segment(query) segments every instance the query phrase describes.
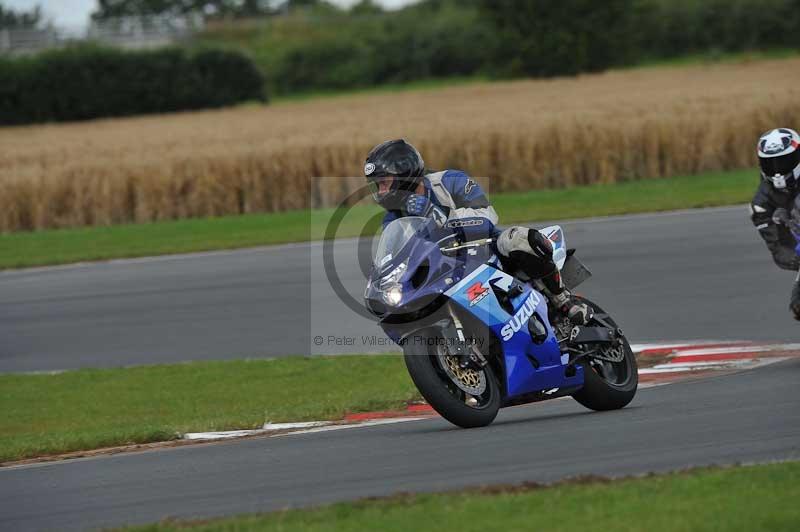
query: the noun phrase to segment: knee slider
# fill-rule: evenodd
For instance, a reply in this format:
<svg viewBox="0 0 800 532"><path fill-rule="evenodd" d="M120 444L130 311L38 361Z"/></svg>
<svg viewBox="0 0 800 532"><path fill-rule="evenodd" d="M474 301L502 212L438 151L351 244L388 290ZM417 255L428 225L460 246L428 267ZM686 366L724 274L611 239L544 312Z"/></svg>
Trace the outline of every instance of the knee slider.
<svg viewBox="0 0 800 532"><path fill-rule="evenodd" d="M543 260L548 261L552 261L553 255L553 246L549 239L545 237L542 233L536 230L529 230L528 237L529 245L534 255Z"/></svg>
<svg viewBox="0 0 800 532"><path fill-rule="evenodd" d="M499 252L505 257L509 257L512 252L521 252L533 256L546 262L552 261L553 253L552 243L543 234L536 230L523 227L513 227L503 231L498 239L497 246Z"/></svg>
<svg viewBox="0 0 800 532"><path fill-rule="evenodd" d="M503 231L498 238L497 244L497 248L500 254L505 257L510 257L512 252L521 252L533 255L533 251L529 243L529 229L524 227L512 227Z"/></svg>
<svg viewBox="0 0 800 532"><path fill-rule="evenodd" d="M523 227L512 227L502 232L497 241L498 252L505 258L510 259L516 267L522 269L530 278L540 278L551 275L557 270L552 258L552 248L546 238L537 231Z"/></svg>

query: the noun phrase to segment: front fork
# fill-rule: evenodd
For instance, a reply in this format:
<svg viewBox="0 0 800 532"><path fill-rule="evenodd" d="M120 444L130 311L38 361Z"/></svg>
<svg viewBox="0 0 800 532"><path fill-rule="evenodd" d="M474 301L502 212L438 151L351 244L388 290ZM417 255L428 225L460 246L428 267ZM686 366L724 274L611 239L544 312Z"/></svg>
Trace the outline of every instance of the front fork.
<svg viewBox="0 0 800 532"><path fill-rule="evenodd" d="M442 333L447 341L450 353L458 358L459 366L463 369L471 368L476 369L480 369L486 366L488 362L486 358L477 350L473 348L472 343L476 340L473 338L468 339L465 333L463 325L461 321L450 305L449 310L450 320L448 324L442 329Z"/></svg>

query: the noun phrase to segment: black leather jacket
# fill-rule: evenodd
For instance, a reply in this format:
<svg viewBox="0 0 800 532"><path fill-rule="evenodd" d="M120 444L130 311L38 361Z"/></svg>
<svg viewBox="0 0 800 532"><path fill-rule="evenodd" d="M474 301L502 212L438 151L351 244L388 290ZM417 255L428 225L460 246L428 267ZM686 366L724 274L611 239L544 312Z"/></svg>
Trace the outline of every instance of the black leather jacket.
<svg viewBox="0 0 800 532"><path fill-rule="evenodd" d="M772 184L762 180L760 185L751 203L751 218L759 233L764 240L776 263L781 269L796 271L800 268L800 260L795 251L796 241L787 226L775 224L773 220L773 215L776 209L781 208L791 212L794 201L799 191L786 191L775 189Z"/></svg>

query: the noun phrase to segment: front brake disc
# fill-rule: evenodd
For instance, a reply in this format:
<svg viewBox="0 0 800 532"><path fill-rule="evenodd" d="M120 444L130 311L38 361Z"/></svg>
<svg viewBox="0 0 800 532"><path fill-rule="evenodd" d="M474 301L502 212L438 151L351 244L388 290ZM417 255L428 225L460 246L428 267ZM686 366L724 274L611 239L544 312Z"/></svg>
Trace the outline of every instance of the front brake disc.
<svg viewBox="0 0 800 532"><path fill-rule="evenodd" d="M458 388L467 393L474 396L480 396L485 392L487 384L485 371L471 368L461 368L458 357L440 352L437 356L441 366L452 381Z"/></svg>

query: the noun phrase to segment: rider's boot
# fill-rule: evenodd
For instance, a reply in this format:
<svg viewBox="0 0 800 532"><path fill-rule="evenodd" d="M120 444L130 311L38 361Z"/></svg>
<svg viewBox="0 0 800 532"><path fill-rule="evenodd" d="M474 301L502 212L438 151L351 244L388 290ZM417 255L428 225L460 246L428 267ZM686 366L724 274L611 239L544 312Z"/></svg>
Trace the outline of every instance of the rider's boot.
<svg viewBox="0 0 800 532"><path fill-rule="evenodd" d="M573 298L571 293L564 286L559 272L555 271L554 273L542 279L542 280L549 292L550 300L554 307L558 309L567 316L571 323L575 325L585 325L590 321L594 313L592 308L587 304Z"/></svg>
<svg viewBox="0 0 800 532"><path fill-rule="evenodd" d="M590 321L593 316L593 309L585 303L575 300L566 288L562 293L552 295L551 301L555 307L562 311L568 318L573 325L585 325Z"/></svg>

